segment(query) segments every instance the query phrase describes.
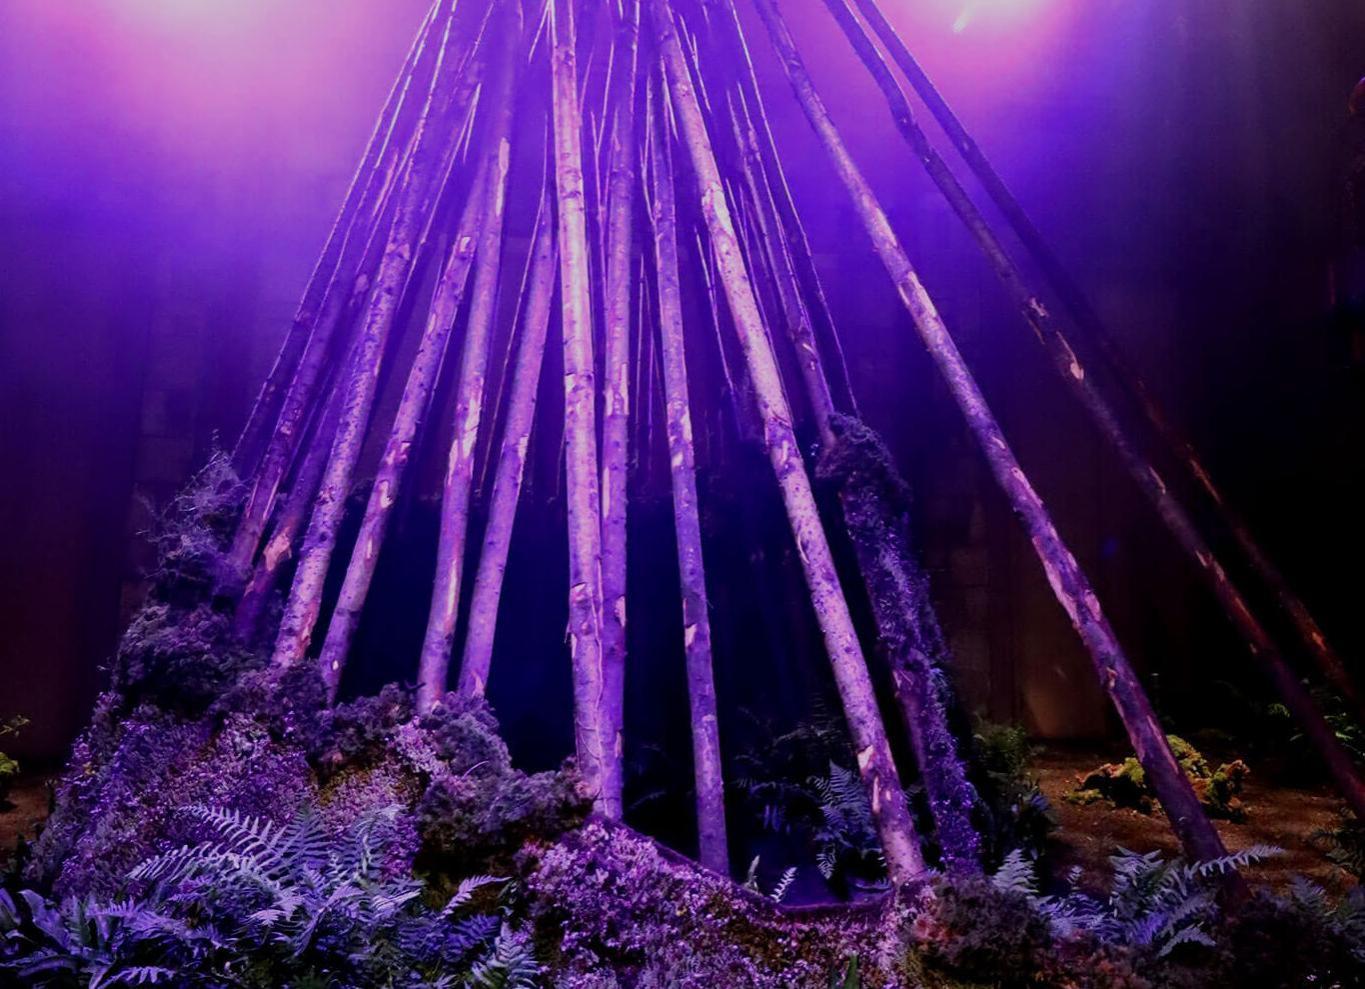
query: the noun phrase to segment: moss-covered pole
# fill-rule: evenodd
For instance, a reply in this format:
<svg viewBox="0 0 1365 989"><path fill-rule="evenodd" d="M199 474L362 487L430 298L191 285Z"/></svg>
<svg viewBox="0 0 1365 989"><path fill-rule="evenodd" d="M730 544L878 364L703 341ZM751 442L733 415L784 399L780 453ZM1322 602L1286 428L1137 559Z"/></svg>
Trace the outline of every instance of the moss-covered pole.
<svg viewBox="0 0 1365 989"><path fill-rule="evenodd" d="M587 791L602 811L604 795L603 766L607 754L603 729L603 703L601 514L591 280L582 153L583 119L579 100L576 43L575 0L551 0L553 137L558 219L558 238L564 357L565 417L565 475L569 552L569 634L574 700L574 733L578 764Z"/></svg>
<svg viewBox="0 0 1365 989"><path fill-rule="evenodd" d="M1359 814L1365 813L1365 786L1349 756L1259 620L1199 530L1193 518L1152 463L1135 445L1092 375L1088 373L1056 321L1005 250L991 226L920 129L907 100L886 63L849 5L853 0L825 1L885 96L896 127L978 245L1062 377L1215 596L1247 644L1253 656L1320 753L1335 781Z"/></svg>
<svg viewBox="0 0 1365 989"><path fill-rule="evenodd" d="M503 434L496 462L488 515L469 610L462 663L458 675L458 691L467 698L484 696L491 666L501 592L533 427L556 279L553 215L548 198L542 206L532 251L524 309L521 316L515 360L510 377Z"/></svg>
<svg viewBox="0 0 1365 989"><path fill-rule="evenodd" d="M507 51L497 85L488 98L493 119L488 138L491 169L487 177L487 216L478 250L478 260L467 327L460 360L451 437L443 483L435 573L430 610L419 661L417 700L420 711L429 711L445 693L464 572L464 563L477 441L482 422L492 333L500 281L506 198L515 99L516 41L521 38L520 0L502 0L504 16L497 21L506 38Z"/></svg>
<svg viewBox="0 0 1365 989"><path fill-rule="evenodd" d="M720 172L667 0L649 0L649 8L681 133L697 178L697 192L716 257L717 274L727 296L737 333L746 358L762 424L764 441L785 502L817 618L822 628L854 744L860 774L867 789L891 878L901 883L924 870L905 793L895 767L870 676L839 581L792 424L777 365L741 255Z"/></svg>
<svg viewBox="0 0 1365 989"><path fill-rule="evenodd" d="M882 12L878 0L846 0L855 4L917 94L929 109L1012 229L1088 341L1092 341L1127 395L1197 485L1215 505L1250 566L1290 618L1304 646L1325 678L1353 705L1357 713L1365 716L1365 697L1304 601L1299 597L1259 543L1243 519L1228 504L1187 435L1173 421L1137 371L1130 365L1108 328L1008 187ZM1215 591L1255 653L1260 651L1255 633L1243 627L1242 609L1229 594ZM1226 580L1222 567L1208 554L1199 566L1210 583Z"/></svg>
<svg viewBox="0 0 1365 989"><path fill-rule="evenodd" d="M876 197L850 155L813 84L783 18L772 0L755 1L794 93L823 144L903 302L984 453L992 471L1027 530L1055 594L1090 652L1099 680L1116 707L1149 780L1188 856L1201 862L1226 854L1222 841L1205 814L1189 782L1178 765L1143 688L1120 645L1090 585L1014 455L984 397L888 221Z"/></svg>
<svg viewBox="0 0 1365 989"><path fill-rule="evenodd" d="M329 287L319 315L283 401L275 427L252 482L226 563L228 580L240 579L248 570L274 506L278 488L286 476L325 368L337 351L349 348L349 341L336 342L336 335L349 331L354 315L374 284L388 236L384 225L399 213L399 200L416 195L418 187L434 182L437 169L425 169L412 179L412 159L416 152L418 135L428 130L428 123L449 98L447 74L462 78L455 97L467 107L479 78L480 63L476 57L477 41L473 42L457 72L452 72L462 40L451 37L452 18L446 18L442 35L432 45L432 67L423 92L409 87L381 166L372 174L360 220L350 229L337 270L338 276ZM461 110L456 106L449 117L456 118Z"/></svg>
<svg viewBox="0 0 1365 989"><path fill-rule="evenodd" d="M601 495L602 499L603 635L605 756L602 808L606 815L617 819L622 815L624 690L627 652L627 513L630 419L630 368L636 148L636 88L640 0L624 0L620 8L613 7L615 35L607 175L605 254L603 433Z"/></svg>
<svg viewBox="0 0 1365 989"><path fill-rule="evenodd" d="M707 594L698 501L679 268L675 192L669 135L665 123L665 107L655 107L651 143L651 210L657 279L659 334L674 515L682 605L683 634L689 695L700 863L726 876L729 872L723 778Z"/></svg>
<svg viewBox="0 0 1365 989"><path fill-rule="evenodd" d="M273 426L286 390L295 374L329 288L337 279L347 277L340 267L343 245L356 226L372 184L387 150L393 145L398 117L414 79L445 0L435 0L424 19L371 135L318 261L311 275L277 357L253 404L233 451L232 462L239 475L245 477L254 472L268 430Z"/></svg>
<svg viewBox="0 0 1365 989"><path fill-rule="evenodd" d="M454 128L436 126L439 118L433 111L456 79L443 63L434 75L435 82L414 135L412 156L397 191L398 206L368 300L348 379L341 384L345 394L337 431L299 556L298 564L271 660L277 668L301 662L306 655L321 607L323 589L355 470L368 429L384 352L417 251L419 240L434 208L443 159L460 137Z"/></svg>

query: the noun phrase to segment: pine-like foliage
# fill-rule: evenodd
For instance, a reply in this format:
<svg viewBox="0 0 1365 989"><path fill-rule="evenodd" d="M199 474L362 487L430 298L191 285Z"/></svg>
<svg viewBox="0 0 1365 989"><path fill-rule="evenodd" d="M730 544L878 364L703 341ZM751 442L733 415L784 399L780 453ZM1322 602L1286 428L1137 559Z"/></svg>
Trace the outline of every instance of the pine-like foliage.
<svg viewBox="0 0 1365 989"><path fill-rule="evenodd" d="M528 944L496 915L471 911L485 889L502 883L496 877L478 876L463 881L443 910L421 909L422 883L389 865L398 809L392 808L362 816L342 835L329 835L315 816L308 814L282 825L229 810L199 807L188 811L205 833L205 840L152 857L130 872L127 898L109 904L86 898L53 906L29 891L16 900L0 893L0 965L32 986L173 984L179 986L272 986L317 983L332 986L433 986L530 987L538 971Z"/></svg>

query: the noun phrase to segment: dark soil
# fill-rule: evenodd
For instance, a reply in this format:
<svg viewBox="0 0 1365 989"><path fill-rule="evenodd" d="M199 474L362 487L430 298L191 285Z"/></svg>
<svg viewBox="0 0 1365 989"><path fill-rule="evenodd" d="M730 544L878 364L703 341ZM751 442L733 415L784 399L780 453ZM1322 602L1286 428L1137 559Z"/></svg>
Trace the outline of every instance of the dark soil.
<svg viewBox="0 0 1365 989"><path fill-rule="evenodd" d="M1033 768L1059 819L1058 866L1062 874L1075 865L1082 866L1085 885L1092 886L1109 874L1107 859L1119 846L1143 853L1158 849L1172 856L1179 848L1160 811L1147 815L1131 809L1117 809L1104 802L1079 807L1066 801L1064 796L1076 787L1079 777L1104 763L1121 761L1127 753L1117 749L1051 746L1041 749ZM1355 882L1350 876L1330 863L1313 843L1314 832L1336 828L1346 807L1327 787L1295 788L1267 780L1253 769L1241 797L1248 813L1245 823L1214 822L1230 852L1259 844L1279 847L1283 853L1245 871L1250 879L1282 888L1298 873L1338 893Z"/></svg>
<svg viewBox="0 0 1365 989"><path fill-rule="evenodd" d="M32 840L42 822L48 815L50 804L49 782L46 776L26 776L19 778L11 787L7 800L0 803L0 863L15 848L20 839Z"/></svg>

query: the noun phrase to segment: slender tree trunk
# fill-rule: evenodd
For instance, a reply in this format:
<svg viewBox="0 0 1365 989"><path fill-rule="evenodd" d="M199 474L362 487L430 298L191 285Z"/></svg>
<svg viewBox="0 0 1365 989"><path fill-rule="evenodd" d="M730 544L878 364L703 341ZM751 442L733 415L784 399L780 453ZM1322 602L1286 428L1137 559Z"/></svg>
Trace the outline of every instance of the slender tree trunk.
<svg viewBox="0 0 1365 989"><path fill-rule="evenodd" d="M606 206L604 341L604 385L602 463L603 669L603 728L606 744L602 804L605 815L616 819L622 815L624 693L627 650L627 514L630 420L630 333L631 329L635 184L635 116L639 13L639 0L628 0L617 14L612 95Z"/></svg>
<svg viewBox="0 0 1365 989"><path fill-rule="evenodd" d="M792 425L775 358L760 320L752 286L744 268L722 180L667 0L649 0L674 106L698 182L698 194L717 259L717 267L744 351L762 419L765 444L785 502L817 616L822 627L858 758L858 768L868 792L891 878L900 883L924 870L908 804L895 768L870 677L839 582Z"/></svg>
<svg viewBox="0 0 1365 989"><path fill-rule="evenodd" d="M1055 368L1117 454L1120 461L1198 571L1248 645L1254 659L1274 685L1319 752L1337 784L1358 815L1365 816L1365 783L1304 686L1300 683L1201 533L1187 509L1176 497L1156 467L1134 445L1111 406L1038 295L1026 285L1022 272L1013 264L991 226L924 135L891 71L847 4L855 0L825 0L886 97L897 128L975 240L1049 356Z"/></svg>
<svg viewBox="0 0 1365 989"><path fill-rule="evenodd" d="M378 120L330 233L278 355L253 405L233 452L233 464L239 475L245 477L253 471L268 429L273 425L285 392L297 369L328 289L342 273L339 268L343 245L356 227L372 181L380 168L380 163L393 139L400 112L431 36L444 0L434 0L420 28Z"/></svg>
<svg viewBox="0 0 1365 989"><path fill-rule="evenodd" d="M495 116L489 143L497 160L489 175L488 217L483 227L466 336L460 361L451 441L443 485L435 575L428 623L420 656L417 697L419 710L430 711L445 693L462 584L475 451L481 425L492 332L497 307L514 100L516 42L521 36L520 4L515 0L502 0L507 17L500 22L508 40L499 85L490 98Z"/></svg>
<svg viewBox="0 0 1365 989"><path fill-rule="evenodd" d="M1160 724L1091 587L1017 461L959 351L893 231L875 195L853 161L808 74L783 19L770 0L756 1L791 86L852 198L856 210L920 334L977 439L998 482L1027 529L1052 588L1090 652L1100 681L1115 705L1155 794L1161 802L1188 856L1200 862L1225 855L1225 849L1173 755Z"/></svg>
<svg viewBox="0 0 1365 989"><path fill-rule="evenodd" d="M370 222L357 223L350 232L334 279L286 395L275 428L252 485L226 563L229 579L236 579L248 569L272 511L277 491L287 472L325 365L338 347L333 342L338 330L352 325L351 313L357 310L375 282L375 268L383 263L380 248L386 241L384 219L391 211L396 218L400 211L395 201L414 194L409 177L419 136L427 130L434 106L445 98L442 91L449 85L444 77L456 60L449 35L453 20L447 16L443 33L435 45L429 84L423 98L409 89L399 120L404 126L392 133L382 166L373 174L361 215L373 217ZM460 71L463 80L456 94L468 108L480 75L476 44ZM435 174L435 168L418 175L419 185Z"/></svg>
<svg viewBox="0 0 1365 989"><path fill-rule="evenodd" d="M553 213L548 197L542 204L530 264L529 282L509 385L506 416L500 450L496 462L490 505L469 612L463 657L457 687L464 697L483 697L490 672L503 580L527 461L556 280Z"/></svg>
<svg viewBox="0 0 1365 989"><path fill-rule="evenodd" d="M300 555L293 583L276 642L272 662L277 668L298 663L305 657L321 607L323 589L358 458L369 423L384 351L413 262L418 241L434 206L436 178L444 151L455 144L459 136L434 125L433 107L440 101L442 91L453 83L452 73L441 63L414 137L412 157L397 193L398 206L369 299L353 362L338 428Z"/></svg>
<svg viewBox="0 0 1365 989"><path fill-rule="evenodd" d="M678 255L675 192L668 134L657 115L652 146L652 210L658 289L660 355L662 363L669 455L682 603L683 632L690 704L700 863L722 874L729 875L723 778L706 584L697 494L695 457L688 387Z"/></svg>
<svg viewBox="0 0 1365 989"><path fill-rule="evenodd" d="M1176 426L1140 376L1126 360L1111 333L1019 203L881 11L877 0L850 0L863 15L901 71L936 119L1015 233L1088 341L1094 344L1122 387L1159 437L1214 504L1252 568L1291 619L1303 643L1324 677L1351 703L1357 714L1365 718L1365 697L1303 600L1296 594L1238 514L1229 507L1188 437ZM1235 624L1244 625L1239 595L1215 590ZM1211 583L1226 582L1226 575L1210 554L1200 561L1200 569ZM1242 632L1258 655L1262 651L1255 641L1259 636L1243 627Z"/></svg>
<svg viewBox="0 0 1365 989"><path fill-rule="evenodd" d="M563 318L565 398L565 472L570 566L569 634L573 674L575 741L579 767L586 788L602 811L605 794L603 777L607 746L603 734L603 699L601 517L596 426L596 396L590 266L584 188L582 142L583 121L579 103L574 0L551 0L553 131L558 210L559 258Z"/></svg>

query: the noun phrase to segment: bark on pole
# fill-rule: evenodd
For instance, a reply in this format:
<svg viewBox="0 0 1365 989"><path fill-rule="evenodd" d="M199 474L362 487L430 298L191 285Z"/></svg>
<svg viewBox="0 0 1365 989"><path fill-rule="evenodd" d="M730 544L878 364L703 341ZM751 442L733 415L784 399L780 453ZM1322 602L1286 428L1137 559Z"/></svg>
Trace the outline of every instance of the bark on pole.
<svg viewBox="0 0 1365 989"><path fill-rule="evenodd" d="M422 23L378 120L302 298L277 357L249 413L232 455L233 466L243 478L252 472L267 430L273 425L286 389L295 373L329 287L338 276L343 245L358 221L370 182L379 168L386 149L393 138L395 123L444 1L435 0Z"/></svg>
<svg viewBox="0 0 1365 989"><path fill-rule="evenodd" d="M499 153L496 161L483 163L472 187L433 294L427 319L367 501L366 507L319 658L319 668L330 699L335 697L353 634L364 605L406 470L430 404L431 395L446 355L482 229L490 212L489 195L496 195L495 173L505 170L505 156Z"/></svg>
<svg viewBox="0 0 1365 989"><path fill-rule="evenodd" d="M548 197L542 205L532 253L526 300L509 387L503 435L496 462L489 512L470 604L463 657L456 688L465 697L483 697L490 672L500 598L535 417L535 411L557 274L553 217Z"/></svg>
<svg viewBox="0 0 1365 989"><path fill-rule="evenodd" d="M755 0L791 86L854 202L854 206L916 327L985 454L989 466L1027 530L1055 594L1090 652L1099 680L1115 705L1148 778L1187 854L1200 862L1227 854L1222 842L1205 814L1186 776L1178 765L1143 688L1122 649L1091 587L1008 445L995 418L888 221L876 197L852 159L813 84L783 18L771 0Z"/></svg>
<svg viewBox="0 0 1365 989"><path fill-rule="evenodd" d="M345 394L338 428L299 557L299 561L275 645L272 662L278 668L298 663L305 657L321 607L323 589L356 466L367 430L385 347L415 255L417 244L434 205L435 194L430 191L445 151L458 139L458 134L433 126L433 111L443 88L453 82L444 65L438 65L434 83L417 126L411 158L397 193L398 206L366 308L349 378L344 384Z"/></svg>
<svg viewBox="0 0 1365 989"><path fill-rule="evenodd" d="M603 701L601 517L591 282L582 153L583 120L579 101L574 0L551 0L553 139L557 200L559 258L564 350L565 418L565 475L569 552L569 637L572 666L575 742L579 768L588 793L603 810L606 741L603 734Z"/></svg>
<svg viewBox="0 0 1365 989"><path fill-rule="evenodd" d="M1302 641L1322 674L1353 706L1358 715L1365 715L1365 697L1307 606L1265 552L1242 518L1229 506L1190 440L1169 416L1145 382L1124 356L1106 325L1019 203L880 9L878 0L852 0L920 98L926 105L995 204L1086 338L1093 342L1118 381L1155 432L1216 507L1249 564L1292 621Z"/></svg>
<svg viewBox="0 0 1365 989"><path fill-rule="evenodd" d="M607 817L618 818L622 815L624 686L626 673L627 569L627 515L630 420L630 343L631 335L636 134L635 109L640 0L624 0L621 10L612 9L616 27L607 183L605 260L603 432L601 497L602 501L603 633L605 757L602 808Z"/></svg>
<svg viewBox="0 0 1365 989"><path fill-rule="evenodd" d="M371 220L355 224L349 234L333 281L283 402L276 426L248 495L226 563L229 578L247 572L275 503L279 485L284 479L326 365L336 347L334 340L338 330L351 325L351 316L371 290L388 236L383 231L386 216L400 213L396 200L415 193L412 187L434 179L435 169L425 169L415 180L411 178L413 156L447 80L441 79L455 61L450 34L453 18L445 18L444 31L435 41L431 73L424 93L408 89L382 164L372 176L361 212ZM467 110L480 72L473 48L459 71L463 81L455 96ZM461 112L456 106L451 118Z"/></svg>
<svg viewBox="0 0 1365 989"><path fill-rule="evenodd" d="M494 160L487 177L487 215L478 247L478 260L467 327L456 383L456 395L451 440L443 483L434 585L427 625L419 661L417 699L419 711L430 711L445 693L463 577L466 540L476 449L482 418L492 330L497 307L515 89L517 44L521 37L520 0L503 0L504 17L499 20L507 45L497 86L489 98L494 116L489 142Z"/></svg>
<svg viewBox="0 0 1365 989"><path fill-rule="evenodd" d="M699 843L699 862L724 876L729 874L723 778L706 584L697 493L695 456L687 376L678 253L675 191L668 135L661 107L653 131L651 164L652 182L652 215L658 288L659 336L682 606L683 632L689 696Z"/></svg>
<svg viewBox="0 0 1365 989"><path fill-rule="evenodd" d="M233 624L234 636L242 642L251 642L258 634L263 613L284 565L292 556L297 538L306 521L327 462L340 414L342 390L334 384L325 406L313 428L308 447L272 529L235 610ZM343 367L343 375L349 366L348 361Z"/></svg>
<svg viewBox="0 0 1365 989"><path fill-rule="evenodd" d="M855 748L860 774L866 786L892 880L900 883L923 871L924 865L915 836L911 814L890 751L870 677L834 565L802 457L797 444L776 361L758 313L753 288L745 271L721 176L667 0L650 0L650 10L675 110L696 176L701 207L716 255L717 268L747 362L762 421L764 441L784 499L816 613L823 632Z"/></svg>
<svg viewBox="0 0 1365 989"><path fill-rule="evenodd" d="M852 0L825 1L886 98L897 128L979 246L1061 376L1202 577L1250 649L1254 660L1271 682L1315 746L1336 783L1357 814L1365 817L1365 785L1351 758L1262 625L1202 534L1193 518L1158 470L1131 440L1121 421L1038 294L1031 290L979 209L919 128L909 104L892 73L848 5Z"/></svg>

